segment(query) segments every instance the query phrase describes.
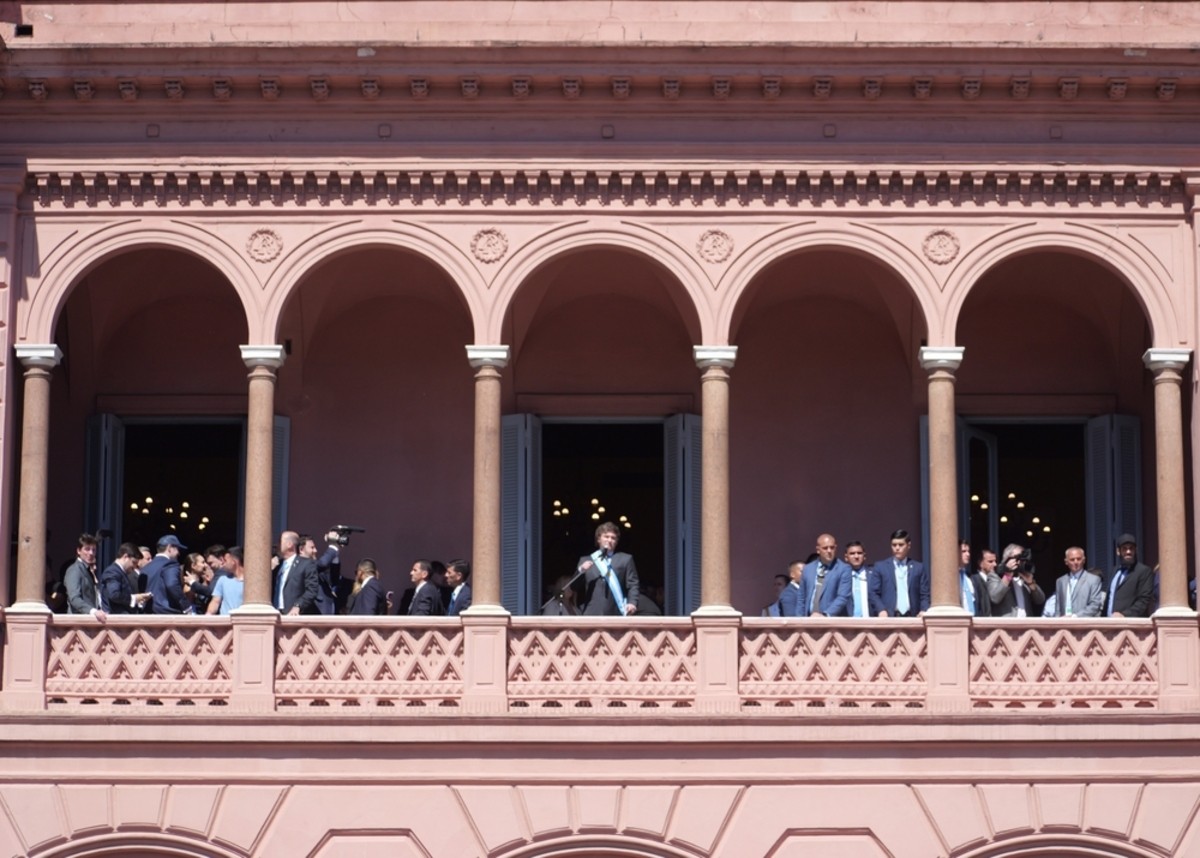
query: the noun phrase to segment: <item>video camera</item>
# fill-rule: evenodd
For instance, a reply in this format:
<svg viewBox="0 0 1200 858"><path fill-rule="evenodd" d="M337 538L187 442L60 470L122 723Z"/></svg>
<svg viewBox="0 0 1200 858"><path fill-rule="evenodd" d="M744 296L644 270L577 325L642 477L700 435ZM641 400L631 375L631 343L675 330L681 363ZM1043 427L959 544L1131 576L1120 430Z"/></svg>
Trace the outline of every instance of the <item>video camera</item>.
<svg viewBox="0 0 1200 858"><path fill-rule="evenodd" d="M1018 572L1023 575L1032 575L1034 572L1034 565L1032 561L1032 554L1030 548L1025 548L1020 555L1016 556L1019 563Z"/></svg>
<svg viewBox="0 0 1200 858"><path fill-rule="evenodd" d="M344 547L348 545L351 533L365 533L367 529L359 527L339 524L332 527L331 530L337 533L337 542L339 546Z"/></svg>

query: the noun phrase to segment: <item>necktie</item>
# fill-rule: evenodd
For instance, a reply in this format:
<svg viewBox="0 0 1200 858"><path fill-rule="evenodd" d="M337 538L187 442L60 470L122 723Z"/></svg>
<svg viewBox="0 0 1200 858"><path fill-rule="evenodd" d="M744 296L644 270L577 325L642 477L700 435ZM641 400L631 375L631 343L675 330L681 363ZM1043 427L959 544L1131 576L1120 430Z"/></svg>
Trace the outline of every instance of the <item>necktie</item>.
<svg viewBox="0 0 1200 858"><path fill-rule="evenodd" d="M910 609L910 603L907 579L907 564L901 563L896 563L897 606L897 614L902 616L908 614Z"/></svg>
<svg viewBox="0 0 1200 858"><path fill-rule="evenodd" d="M279 580L279 590L277 598L277 605L280 610L284 610L284 589L289 572L294 558L289 557L282 565Z"/></svg>
<svg viewBox="0 0 1200 858"><path fill-rule="evenodd" d="M1111 617L1114 612L1115 595L1125 578L1128 570L1124 567L1120 567L1114 577L1108 600L1106 615Z"/></svg>
<svg viewBox="0 0 1200 858"><path fill-rule="evenodd" d="M819 611L826 575L828 571L826 567L818 565L817 579L813 594L812 603L810 607L810 613Z"/></svg>

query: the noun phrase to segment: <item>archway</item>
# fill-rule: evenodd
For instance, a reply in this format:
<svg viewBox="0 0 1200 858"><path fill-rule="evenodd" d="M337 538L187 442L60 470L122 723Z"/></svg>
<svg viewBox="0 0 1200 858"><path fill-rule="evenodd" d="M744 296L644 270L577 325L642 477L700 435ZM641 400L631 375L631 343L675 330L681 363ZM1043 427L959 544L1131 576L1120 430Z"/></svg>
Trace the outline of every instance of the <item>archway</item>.
<svg viewBox="0 0 1200 858"><path fill-rule="evenodd" d="M1154 517L1153 384L1141 357L1153 342L1149 322L1131 286L1107 265L1071 250L1046 249L1013 256L988 269L967 293L958 317L956 341L966 352L958 374L956 404L961 420L960 517L975 546L997 548L1012 541L1032 546L1042 588L1050 586L1062 570L1063 550L1076 544L1087 549L1089 566L1107 568L1112 562L1112 540L1123 530L1138 535L1143 556L1154 556L1157 545Z"/></svg>
<svg viewBox="0 0 1200 858"><path fill-rule="evenodd" d="M415 558L448 560L471 557L473 414L472 376L464 348L472 339L472 322L460 291L440 267L412 251L369 244L347 250L324 260L306 273L289 296L281 314L278 335L289 356L279 373L276 412L290 421L286 513L286 526L318 536L336 523L364 527L367 532L354 536L343 560L343 575L353 575L353 562L368 556L377 560L385 587L399 595L409 584L407 572Z"/></svg>
<svg viewBox="0 0 1200 858"><path fill-rule="evenodd" d="M688 517L679 505L685 501L678 479L688 466L680 426L700 411L699 378L691 348L701 341L700 320L685 288L666 268L642 254L624 248L591 246L565 252L542 264L522 282L506 312L502 340L512 345L512 359L505 376L506 433L523 436L534 452L521 463L506 463L506 496L531 498L523 513L533 538L506 553L506 602L517 611L535 610L560 575L571 572L580 554L591 550L594 527L610 518L623 526L622 545L635 555L643 585L644 609L682 613L693 607L693 589L698 590L698 564L680 550Z"/></svg>
<svg viewBox="0 0 1200 858"><path fill-rule="evenodd" d="M772 576L787 571L788 562L808 556L819 532L833 532L843 547L850 538L863 541L870 561L887 555L888 533L903 526L915 535L921 532L919 419L925 411L926 378L917 365L917 353L926 336L924 317L910 287L893 269L876 259L843 249L817 248L790 253L763 270L747 288L733 314L730 339L739 349L731 385L730 450L733 586L734 606L755 616L774 595Z"/></svg>

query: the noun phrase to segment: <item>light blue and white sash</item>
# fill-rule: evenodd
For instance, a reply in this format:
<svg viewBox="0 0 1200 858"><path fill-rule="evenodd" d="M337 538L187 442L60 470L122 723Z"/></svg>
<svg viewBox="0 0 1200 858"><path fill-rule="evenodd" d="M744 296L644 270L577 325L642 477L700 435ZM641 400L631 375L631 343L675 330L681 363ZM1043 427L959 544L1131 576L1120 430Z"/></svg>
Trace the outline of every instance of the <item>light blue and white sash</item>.
<svg viewBox="0 0 1200 858"><path fill-rule="evenodd" d="M620 585L611 567L611 561L599 548L590 556L605 577L609 588L612 593L620 615L625 616L627 602Z"/></svg>

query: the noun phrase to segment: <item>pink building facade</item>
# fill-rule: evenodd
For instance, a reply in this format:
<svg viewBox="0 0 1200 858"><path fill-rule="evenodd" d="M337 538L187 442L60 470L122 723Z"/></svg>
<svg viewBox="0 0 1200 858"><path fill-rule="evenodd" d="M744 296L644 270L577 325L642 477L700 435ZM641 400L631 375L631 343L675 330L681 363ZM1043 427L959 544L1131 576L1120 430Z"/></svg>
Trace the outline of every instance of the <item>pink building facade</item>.
<svg viewBox="0 0 1200 858"><path fill-rule="evenodd" d="M12 855L849 856L1199 855L1200 634L1187 592L1196 550L1192 349L1197 336L1198 12L1187 3L415 3L0 3L0 332L0 481L4 655L0 685L0 844ZM246 546L247 606L230 619L70 618L49 613L44 590L84 529L150 542L157 528ZM375 557L397 593L414 557L471 557L476 606L461 619L280 618L270 603L270 545L284 524L320 533L336 520L362 526L346 553ZM958 537L978 548L1030 544L1047 588L1072 544L1105 569L1122 531L1161 569L1155 617L1116 621L972 620L958 607ZM933 609L920 621L759 619L774 576L828 530L882 557L894 529L907 528L933 572ZM585 622L530 617L604 517L617 519L667 617Z"/></svg>

